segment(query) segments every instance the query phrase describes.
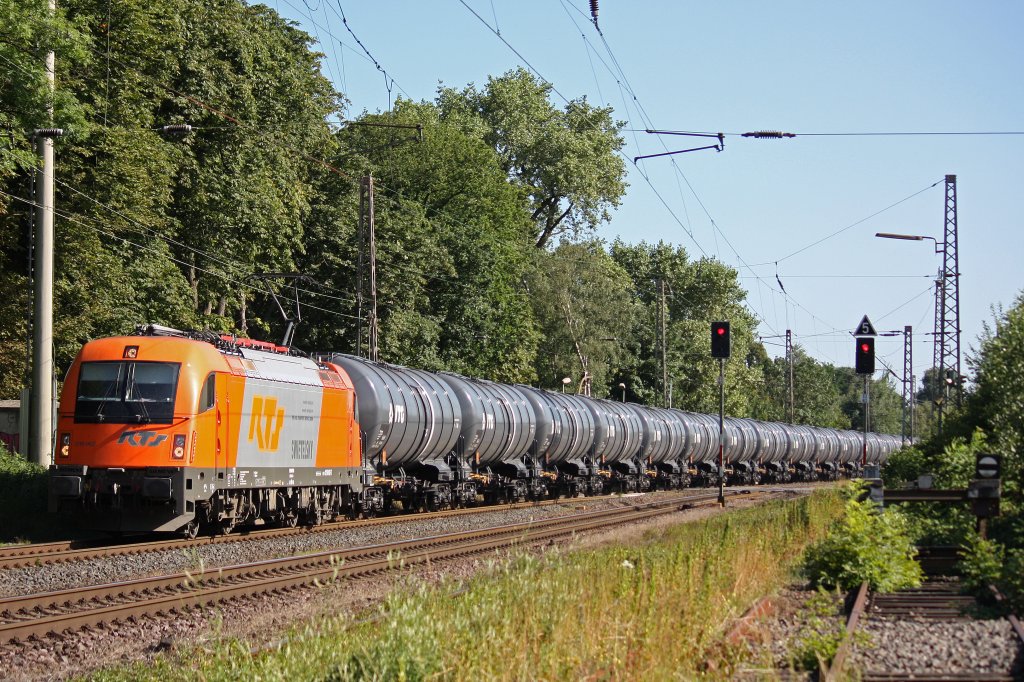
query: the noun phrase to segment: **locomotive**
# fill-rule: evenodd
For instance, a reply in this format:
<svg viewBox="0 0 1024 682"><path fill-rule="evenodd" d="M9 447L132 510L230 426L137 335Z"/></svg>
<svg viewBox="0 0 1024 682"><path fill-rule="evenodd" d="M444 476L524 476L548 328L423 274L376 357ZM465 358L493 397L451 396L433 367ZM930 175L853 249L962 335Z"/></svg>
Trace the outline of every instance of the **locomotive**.
<svg viewBox="0 0 1024 682"><path fill-rule="evenodd" d="M375 514L396 508L433 510L473 504L717 484L723 476L731 483L806 481L858 474L863 455L870 464L881 464L900 444L898 437L726 417L724 428L725 467L718 467L719 418L675 409L656 408L378 363L338 352L311 357L288 347L224 335L146 325L131 336L105 338L86 343L73 362L64 383L58 419L57 450L49 479L49 508L97 530L179 532L193 537L202 529L225 533L242 524L316 525L327 519Z"/></svg>

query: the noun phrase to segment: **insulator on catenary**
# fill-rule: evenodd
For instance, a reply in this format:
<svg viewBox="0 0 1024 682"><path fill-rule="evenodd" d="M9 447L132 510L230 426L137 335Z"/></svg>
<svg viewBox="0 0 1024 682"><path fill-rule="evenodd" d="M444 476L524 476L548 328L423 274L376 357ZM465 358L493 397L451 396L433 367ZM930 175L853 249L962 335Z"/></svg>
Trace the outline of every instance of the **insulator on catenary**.
<svg viewBox="0 0 1024 682"><path fill-rule="evenodd" d="M162 130L164 133L181 134L189 134L192 130L192 126L188 124L172 124L163 126Z"/></svg>
<svg viewBox="0 0 1024 682"><path fill-rule="evenodd" d="M759 139L771 139L792 138L796 137L796 134L778 131L755 131L743 133L741 137L751 137Z"/></svg>
<svg viewBox="0 0 1024 682"><path fill-rule="evenodd" d="M596 23L598 19L598 13L599 9L598 4L598 0L590 0L590 11L594 22Z"/></svg>

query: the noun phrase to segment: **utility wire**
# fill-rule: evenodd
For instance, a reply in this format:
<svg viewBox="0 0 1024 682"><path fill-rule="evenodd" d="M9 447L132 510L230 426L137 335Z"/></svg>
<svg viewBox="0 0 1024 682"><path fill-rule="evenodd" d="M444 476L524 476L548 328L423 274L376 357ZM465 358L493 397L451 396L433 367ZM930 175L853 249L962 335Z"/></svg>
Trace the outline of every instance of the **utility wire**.
<svg viewBox="0 0 1024 682"><path fill-rule="evenodd" d="M775 260L754 264L754 267L775 264L782 262L857 226L935 187L945 180L939 180L934 183L903 198L855 222L825 236L785 256Z"/></svg>
<svg viewBox="0 0 1024 682"><path fill-rule="evenodd" d="M792 137L848 137L871 136L1017 136L1024 135L1024 131L904 131L900 132L836 132L804 133L793 133ZM669 131L677 133L695 135L717 135L719 132L701 131ZM748 133L724 132L723 135L731 137L753 137ZM647 130L638 130L634 132L647 132Z"/></svg>

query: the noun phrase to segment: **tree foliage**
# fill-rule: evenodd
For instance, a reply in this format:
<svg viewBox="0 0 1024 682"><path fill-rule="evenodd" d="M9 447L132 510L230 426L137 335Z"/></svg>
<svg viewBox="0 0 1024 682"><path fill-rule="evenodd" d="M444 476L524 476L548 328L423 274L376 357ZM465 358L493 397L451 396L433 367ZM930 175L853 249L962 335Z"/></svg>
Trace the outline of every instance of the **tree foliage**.
<svg viewBox="0 0 1024 682"><path fill-rule="evenodd" d="M974 371L973 383L974 389L968 394L964 413L951 424L951 432L962 434L968 428L980 428L989 434L989 447L1003 456L1003 477L1009 489L1009 493L1019 501L1024 490L1024 294L1020 294L1008 311L999 311L993 323L985 325L977 352L969 358L969 365Z"/></svg>
<svg viewBox="0 0 1024 682"><path fill-rule="evenodd" d="M339 128L327 122L344 116L346 101L324 76L313 39L268 7L236 0L66 1L52 18L40 0L0 0L0 397L16 397L26 381L30 207L31 182L37 161L29 136L32 129L53 125L67 132L57 143L55 362L62 372L85 340L129 332L141 322L204 328L278 341L286 327L271 292L278 293L289 316L302 318L295 342L305 349L356 352L366 348L369 296L360 296L360 183L372 175L375 187L376 274L380 356L385 361L558 389L571 376L570 389L618 397L621 383L629 400L660 405L666 392L677 408L716 411L718 365L709 356L708 323L716 318L732 321L733 358L725 365L729 414L783 419L779 362L767 358L735 270L713 259L691 260L684 249L667 244L605 244L592 237L626 191L621 129L610 108L592 106L584 98L556 104L553 86L520 69L489 78L484 86L440 87L433 102L398 99L391 111L359 114ZM844 404L852 379L800 353L797 366L798 421L845 427L855 415ZM57 93L51 97L42 65L48 47L57 50ZM188 123L189 135L168 135L163 126ZM301 282L260 274L290 272L312 278Z"/></svg>
<svg viewBox="0 0 1024 682"><path fill-rule="evenodd" d="M625 143L619 132L624 124L613 120L611 108L592 107L583 99L571 100L561 110L551 103L552 85L539 80L522 67L498 77L491 77L482 91L471 85L460 92L450 89L441 90L439 103L446 117L465 121L467 126L482 133L483 138L497 151L503 168L513 182L528 195L536 245L543 248L558 234L582 235L610 218L609 209L617 206L626 189L624 160L616 154Z"/></svg>
<svg viewBox="0 0 1024 682"><path fill-rule="evenodd" d="M600 241L563 243L551 252L537 252L535 271L529 281L529 288L542 336L538 349L536 368L541 385L550 388L562 387L562 379L568 377L574 390L600 397L606 397L615 368L625 359L623 348L630 335L637 304L632 295L632 283L628 275L609 255Z"/></svg>

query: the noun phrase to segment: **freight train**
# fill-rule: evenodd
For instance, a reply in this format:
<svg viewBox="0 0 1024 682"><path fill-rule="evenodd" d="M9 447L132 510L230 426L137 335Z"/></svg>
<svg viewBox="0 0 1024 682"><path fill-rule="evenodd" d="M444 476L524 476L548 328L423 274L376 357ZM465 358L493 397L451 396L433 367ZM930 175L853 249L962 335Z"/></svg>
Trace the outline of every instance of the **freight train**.
<svg viewBox="0 0 1024 682"><path fill-rule="evenodd" d="M64 383L58 422L56 451L49 479L49 509L104 531L227 532L239 525L262 524L298 525L396 510L437 509L475 504L716 484L722 476L732 483L810 481L858 474L865 451L867 462L879 465L901 443L893 436L733 418L725 418L724 467L718 467L719 425L717 416L618 402L372 362L343 353L311 357L287 347L212 333L181 331L149 324L132 335L88 342L75 358Z"/></svg>

